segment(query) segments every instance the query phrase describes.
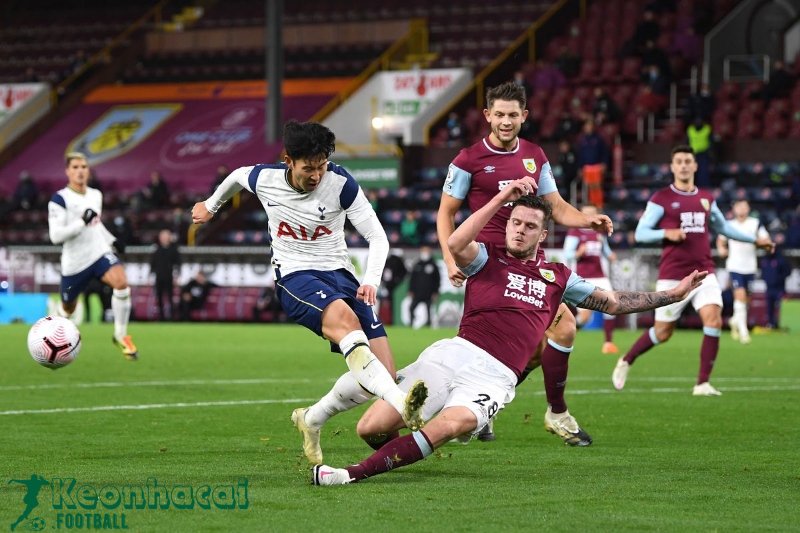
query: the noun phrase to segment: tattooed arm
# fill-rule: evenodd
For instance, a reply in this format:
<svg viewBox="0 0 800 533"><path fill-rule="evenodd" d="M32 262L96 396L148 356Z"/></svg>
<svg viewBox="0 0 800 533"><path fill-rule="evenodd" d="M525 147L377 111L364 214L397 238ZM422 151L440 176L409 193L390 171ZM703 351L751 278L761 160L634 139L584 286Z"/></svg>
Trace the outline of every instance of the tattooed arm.
<svg viewBox="0 0 800 533"><path fill-rule="evenodd" d="M682 300L706 278L707 272L699 272L695 270L692 274L688 275L675 287L666 291L652 292L630 291L607 291L597 288L582 301L578 303L578 307L595 310L614 315L646 311L667 305Z"/></svg>

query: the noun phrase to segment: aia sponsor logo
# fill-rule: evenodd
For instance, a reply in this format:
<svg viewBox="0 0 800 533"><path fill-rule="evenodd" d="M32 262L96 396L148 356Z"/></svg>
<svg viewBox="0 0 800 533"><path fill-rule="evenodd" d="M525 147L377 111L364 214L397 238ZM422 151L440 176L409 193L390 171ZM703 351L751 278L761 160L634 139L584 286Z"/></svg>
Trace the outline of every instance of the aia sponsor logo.
<svg viewBox="0 0 800 533"><path fill-rule="evenodd" d="M277 231L277 238L290 238L296 240L309 241L313 241L323 236L332 234L332 230L323 225L318 225L313 231L301 225L296 228L294 228L286 222L280 222Z"/></svg>

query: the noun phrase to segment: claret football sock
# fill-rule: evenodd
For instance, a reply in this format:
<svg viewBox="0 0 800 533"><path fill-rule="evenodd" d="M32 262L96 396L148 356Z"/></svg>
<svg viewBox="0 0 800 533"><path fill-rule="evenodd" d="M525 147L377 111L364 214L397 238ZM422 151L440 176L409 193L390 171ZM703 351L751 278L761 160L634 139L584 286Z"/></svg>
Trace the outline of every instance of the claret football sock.
<svg viewBox="0 0 800 533"><path fill-rule="evenodd" d="M713 368L714 363L718 353L721 330L717 328L703 327L704 334L701 346L700 359L700 368L697 381L697 384L708 382Z"/></svg>
<svg viewBox="0 0 800 533"><path fill-rule="evenodd" d="M416 431L410 434L396 438L385 445L369 457L360 463L346 468L352 478L358 481L399 467L406 466L423 459L433 452L433 447L422 431Z"/></svg>
<svg viewBox="0 0 800 533"><path fill-rule="evenodd" d="M568 365L569 357L572 347L566 348L548 340L547 345L542 353L542 368L547 399L552 411L556 413L563 413L568 409L564 398L564 391L566 386L568 371Z"/></svg>
<svg viewBox="0 0 800 533"><path fill-rule="evenodd" d="M658 340L655 333L655 329L651 327L640 336L624 357L624 359L628 364L632 364L638 357L649 350L654 346L658 344Z"/></svg>

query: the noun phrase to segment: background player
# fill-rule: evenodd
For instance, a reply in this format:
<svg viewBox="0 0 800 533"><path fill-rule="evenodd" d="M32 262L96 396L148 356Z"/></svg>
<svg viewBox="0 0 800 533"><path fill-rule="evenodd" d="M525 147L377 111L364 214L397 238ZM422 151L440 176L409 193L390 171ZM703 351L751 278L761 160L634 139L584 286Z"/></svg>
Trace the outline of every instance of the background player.
<svg viewBox="0 0 800 533"><path fill-rule="evenodd" d="M50 240L55 244L62 244L61 265L61 304L58 309L61 316L70 317L75 310L79 296L86 288L92 279L98 279L113 289L111 307L114 319L114 332L112 339L128 360L137 360L138 350L127 330L131 309L131 293L123 265L114 252L123 253L123 245L106 229L101 220L103 197L101 191L87 186L90 173L88 161L83 153L76 152L66 154L66 171L68 185L54 194L48 203L48 220Z"/></svg>
<svg viewBox="0 0 800 533"><path fill-rule="evenodd" d="M757 269L757 256L755 244L733 240L729 240L723 235L718 235L716 244L718 253L722 258L726 258L726 268L729 274L734 297L733 314L729 322L732 338L744 344L749 344L751 340L748 328L748 300L749 286L754 280ZM770 235L758 219L750 216L750 204L745 198L734 202L732 208L734 219L729 221L730 226L753 238L769 239Z"/></svg>
<svg viewBox="0 0 800 533"><path fill-rule="evenodd" d="M399 389L394 380L394 364L383 325L372 309L389 247L386 235L367 199L355 180L347 171L327 160L335 149L335 136L329 129L319 123L290 121L284 127L283 136L285 148L284 162L280 164L247 166L236 169L223 181L206 201L195 204L192 210L193 222L200 224L209 221L228 199L243 188L255 194L267 212L273 253L277 295L285 312L293 320L333 343L333 351L342 351L350 372L339 378L332 391L312 408L294 410L292 420L304 436L304 451L309 460L316 462L323 460L319 440L321 425L332 415L369 400L373 394L387 401L415 428L421 425L419 410L426 394L423 383L415 384L407 394ZM345 242L344 226L346 218L369 243L369 254L363 281L358 284Z"/></svg>
<svg viewBox="0 0 800 533"><path fill-rule="evenodd" d="M558 191L549 162L539 146L519 138L518 134L527 116L525 89L513 82L508 82L488 90L486 95L487 107L483 112L491 131L487 137L460 152L450 165L441 197L437 220L437 233L451 283L458 288L466 277L458 268L447 247L447 241L455 228L455 216L465 201L472 212L476 212L500 190L513 180L527 175L533 179L539 195L546 199L552 207L553 220L568 227L589 228L611 234L614 225L606 215L587 216L563 200ZM574 317L565 305L561 305L547 334L547 343L541 346L522 380L541 363L548 405L544 420L546 429L559 436L568 444L585 446L591 444L591 438L569 413L564 395L568 371L568 358L573 348L576 326ZM504 246L505 228L511 209L506 206L499 210L495 218L489 221L481 232L479 241ZM481 440L491 440L492 436L486 435Z"/></svg>
<svg viewBox="0 0 800 533"><path fill-rule="evenodd" d="M564 244L564 261L575 261L575 272L597 287L610 291L612 288L608 275L604 272L601 258L605 258L610 262L616 261L616 254L611 250L606 237L590 229L569 229ZM613 342L613 332L616 319L614 315L604 314L603 325L605 340L601 350L603 354L618 354L618 348ZM577 326L581 327L589 322L594 312L588 309L579 309L576 318ZM589 216L596 216L598 211L595 205L584 205L580 211Z"/></svg>
<svg viewBox="0 0 800 533"><path fill-rule="evenodd" d="M415 363L397 373L405 383L422 376L430 386L431 395L424 409L426 418L433 416L423 430L394 439L361 463L340 469L318 464L312 471L312 482L317 485L339 485L359 480L419 461L451 439L483 427L503 406L513 400L516 384L556 313L562 298L580 306L612 313L635 312L678 301L702 280L705 274L695 271L670 290L656 293L610 292L595 287L572 272L563 264L546 262L538 256L538 247L545 238L551 213L549 204L542 198L528 194L536 189L534 179L527 177L511 183L461 225L448 239L448 247L456 263L470 278L466 288L465 308L457 337L436 342L422 353ZM402 420L382 401L370 407L359 422L358 433L383 432L402 427ZM513 208L507 223L505 246L475 242L479 232L502 206L513 201Z"/></svg>
<svg viewBox="0 0 800 533"><path fill-rule="evenodd" d="M682 277L698 266L710 273L686 300L655 310L655 325L639 338L624 357L619 360L612 374L612 383L618 391L624 387L631 363L654 346L669 340L684 309L691 302L703 322L703 337L700 353L700 368L693 396L717 396L722 394L708 382L718 352L722 319L721 315L722 303L721 289L714 273L714 263L711 257L709 226L731 239L754 243L758 246L773 251L774 245L769 238L755 238L738 230L726 220L717 206L711 192L695 186L694 179L697 166L691 147L682 145L672 149L671 169L674 176L673 184L656 192L647 204L646 209L636 228L635 237L637 242L646 243L663 242L656 290L665 290L677 284Z"/></svg>

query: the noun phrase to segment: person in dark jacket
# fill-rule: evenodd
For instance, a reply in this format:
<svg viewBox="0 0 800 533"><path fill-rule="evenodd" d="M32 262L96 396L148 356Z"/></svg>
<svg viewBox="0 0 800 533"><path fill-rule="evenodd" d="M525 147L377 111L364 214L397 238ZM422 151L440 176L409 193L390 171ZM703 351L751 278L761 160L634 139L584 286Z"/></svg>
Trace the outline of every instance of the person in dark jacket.
<svg viewBox="0 0 800 533"><path fill-rule="evenodd" d="M788 261L781 251L782 246L778 245L772 254L767 254L760 259L761 276L767 287L766 295L767 303L768 327L772 329L779 329L779 319L781 302L785 294L785 287L786 279L790 276L792 269ZM776 236L776 244L779 244L781 235Z"/></svg>
<svg viewBox="0 0 800 533"><path fill-rule="evenodd" d="M188 322L191 318L191 311L203 308L211 290L217 285L206 278L205 274L199 270L192 279L185 285L181 287L180 300L180 319Z"/></svg>
<svg viewBox="0 0 800 533"><path fill-rule="evenodd" d="M419 261L414 265L410 276L409 289L409 294L411 301L409 309L410 322L413 326L415 309L422 303L426 304L427 315L426 326L431 326L432 310L432 304L439 295L440 279L439 268L436 262L432 257L430 247L424 246L420 250Z"/></svg>
<svg viewBox="0 0 800 533"><path fill-rule="evenodd" d="M163 321L164 319L175 320L173 299L174 279L179 273L181 262L181 257L177 246L174 241L172 232L163 228L158 235L158 240L151 258L150 265L151 273L155 275L155 287L159 319ZM169 314L164 311L165 303Z"/></svg>

